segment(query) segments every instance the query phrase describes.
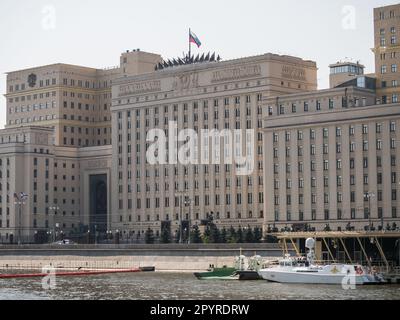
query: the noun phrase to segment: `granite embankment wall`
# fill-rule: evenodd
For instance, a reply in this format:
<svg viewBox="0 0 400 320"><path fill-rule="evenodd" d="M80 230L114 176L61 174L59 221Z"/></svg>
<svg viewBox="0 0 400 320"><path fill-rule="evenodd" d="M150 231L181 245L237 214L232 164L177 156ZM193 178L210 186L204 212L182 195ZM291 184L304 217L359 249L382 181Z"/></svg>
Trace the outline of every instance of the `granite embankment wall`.
<svg viewBox="0 0 400 320"><path fill-rule="evenodd" d="M115 269L153 266L160 271L195 271L206 270L210 265L221 266L233 266L235 257L241 253L247 257L257 254L266 260L273 260L282 256L281 248L276 244L246 244L194 245L127 245L65 246L51 246L47 245L37 246L0 246L0 270L25 269L35 270L47 266L52 266L57 268L74 269L80 268L87 269Z"/></svg>

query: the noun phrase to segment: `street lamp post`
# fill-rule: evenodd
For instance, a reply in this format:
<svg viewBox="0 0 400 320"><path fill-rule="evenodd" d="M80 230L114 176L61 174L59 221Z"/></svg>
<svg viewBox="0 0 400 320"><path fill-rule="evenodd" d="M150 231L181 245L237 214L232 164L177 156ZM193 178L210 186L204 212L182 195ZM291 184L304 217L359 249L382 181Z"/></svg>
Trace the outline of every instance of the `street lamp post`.
<svg viewBox="0 0 400 320"><path fill-rule="evenodd" d="M369 231L371 231L371 226L372 228L371 221L371 198L375 196L376 195L372 192L369 192L365 194L365 198L366 196L368 200L369 209L368 207L368 213L369 227Z"/></svg>
<svg viewBox="0 0 400 320"><path fill-rule="evenodd" d="M187 202L189 206L188 228L189 231L188 236L188 244L190 244L190 238L191 234L190 236L191 230L191 222L192 206L192 200L190 199L189 198Z"/></svg>
<svg viewBox="0 0 400 320"><path fill-rule="evenodd" d="M21 243L21 236L22 220L21 222L22 218L22 204L24 203L20 202L18 202L14 204L17 204L19 207L19 217L18 221L19 219L18 235L18 245L22 244Z"/></svg>
<svg viewBox="0 0 400 320"><path fill-rule="evenodd" d="M182 191L178 192L177 191L176 196L179 197L179 202L179 233L180 237L179 242L181 245L183 242L183 232L182 209L182 198L185 193Z"/></svg>
<svg viewBox="0 0 400 320"><path fill-rule="evenodd" d="M17 204L19 208L18 215L18 244L19 246L22 242L22 237L21 233L22 225L22 205L26 205L25 204L26 199L27 201L28 195L23 192L20 192L20 194L14 193L14 197L15 201L14 203L16 206Z"/></svg>
<svg viewBox="0 0 400 320"><path fill-rule="evenodd" d="M111 243L112 235L112 231L111 230L107 230L107 243Z"/></svg>
<svg viewBox="0 0 400 320"><path fill-rule="evenodd" d="M58 206L53 206L48 208L49 210L53 210L54 211L53 220L52 226L53 224L54 241L57 241L56 236L56 226L57 228L56 219L55 220L57 213L60 209Z"/></svg>
<svg viewBox="0 0 400 320"><path fill-rule="evenodd" d="M51 243L53 235L52 237L52 231L50 230L51 231L47 231L48 241L50 243Z"/></svg>

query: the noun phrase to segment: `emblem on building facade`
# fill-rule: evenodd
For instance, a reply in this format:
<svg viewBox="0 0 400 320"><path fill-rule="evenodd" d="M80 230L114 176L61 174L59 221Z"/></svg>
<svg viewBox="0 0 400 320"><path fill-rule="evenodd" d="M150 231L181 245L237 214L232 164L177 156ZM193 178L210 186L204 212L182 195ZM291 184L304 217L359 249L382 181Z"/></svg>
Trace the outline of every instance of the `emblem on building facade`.
<svg viewBox="0 0 400 320"><path fill-rule="evenodd" d="M30 88L35 87L37 80L37 76L34 74L30 74L28 77L28 84Z"/></svg>
<svg viewBox="0 0 400 320"><path fill-rule="evenodd" d="M187 90L199 87L199 83L198 79L199 77L198 73L185 73L187 74L180 75L176 77L173 83L173 90L181 91L183 90Z"/></svg>

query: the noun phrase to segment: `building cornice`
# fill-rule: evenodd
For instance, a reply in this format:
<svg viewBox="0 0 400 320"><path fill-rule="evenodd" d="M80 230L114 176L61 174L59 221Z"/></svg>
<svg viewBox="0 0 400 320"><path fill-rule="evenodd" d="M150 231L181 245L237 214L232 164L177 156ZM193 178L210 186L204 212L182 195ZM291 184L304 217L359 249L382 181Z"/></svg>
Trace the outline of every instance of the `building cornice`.
<svg viewBox="0 0 400 320"><path fill-rule="evenodd" d="M305 67L315 69L317 68L316 62L301 59L297 57L276 55L276 54L267 53L267 54L231 60L217 62L213 62L194 64L184 65L157 71L140 75L123 77L117 79L112 83L115 85L127 84L127 83L144 81L156 79L161 79L175 76L178 74L183 74L187 72L197 72L206 71L211 69L216 71L235 66L254 63L268 62L272 62L274 61L282 63L283 62L288 65Z"/></svg>

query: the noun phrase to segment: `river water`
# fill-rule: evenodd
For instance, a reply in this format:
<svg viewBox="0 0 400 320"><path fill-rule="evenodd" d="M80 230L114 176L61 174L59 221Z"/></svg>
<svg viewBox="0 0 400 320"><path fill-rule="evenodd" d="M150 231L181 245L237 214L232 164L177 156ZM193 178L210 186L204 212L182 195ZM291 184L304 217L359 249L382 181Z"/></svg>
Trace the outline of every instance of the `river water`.
<svg viewBox="0 0 400 320"><path fill-rule="evenodd" d="M0 279L0 300L33 300L40 299L73 300L77 299L90 300L115 300L119 299L138 300L222 300L226 299L245 300L270 300L303 299L315 300L352 299L361 300L368 299L385 300L400 299L400 285L370 286L358 287L354 290L344 290L341 286L311 285L300 285L269 283L265 281L231 281L197 280L191 273L164 273L157 272L153 273L113 274L99 276L56 278L55 287L50 290L42 288L42 279L38 278L24 279Z"/></svg>

